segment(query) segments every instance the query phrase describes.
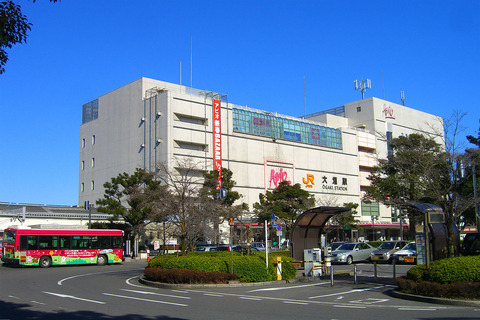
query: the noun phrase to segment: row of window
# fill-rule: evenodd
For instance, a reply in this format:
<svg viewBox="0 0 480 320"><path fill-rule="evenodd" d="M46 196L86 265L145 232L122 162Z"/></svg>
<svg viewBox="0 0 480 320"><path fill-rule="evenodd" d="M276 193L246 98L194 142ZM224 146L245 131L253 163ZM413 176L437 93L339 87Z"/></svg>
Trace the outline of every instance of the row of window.
<svg viewBox="0 0 480 320"><path fill-rule="evenodd" d="M92 158L91 161L91 167L94 168L95 166L95 158ZM84 170L85 168L85 161L82 160L81 165L81 170Z"/></svg>
<svg viewBox="0 0 480 320"><path fill-rule="evenodd" d="M95 181L93 180L91 180L91 185L90 187L92 191L95 190ZM83 181L80 186L80 191L83 192L85 191L85 184Z"/></svg>
<svg viewBox="0 0 480 320"><path fill-rule="evenodd" d="M233 108L233 130L239 132L271 137L273 139L282 139L322 146L339 149L342 149L342 138L341 131L337 129L322 126L291 119L278 117L271 114L257 112L235 108Z"/></svg>
<svg viewBox="0 0 480 320"><path fill-rule="evenodd" d="M91 139L92 145L95 145L96 141L96 136L94 135L93 134ZM81 147L84 148L85 148L86 144L86 140L87 139L83 138L81 143Z"/></svg>
<svg viewBox="0 0 480 320"><path fill-rule="evenodd" d="M104 249L117 248L119 249L123 248L123 238L120 236L70 236L32 235L22 235L20 238L20 250L59 250L82 249Z"/></svg>

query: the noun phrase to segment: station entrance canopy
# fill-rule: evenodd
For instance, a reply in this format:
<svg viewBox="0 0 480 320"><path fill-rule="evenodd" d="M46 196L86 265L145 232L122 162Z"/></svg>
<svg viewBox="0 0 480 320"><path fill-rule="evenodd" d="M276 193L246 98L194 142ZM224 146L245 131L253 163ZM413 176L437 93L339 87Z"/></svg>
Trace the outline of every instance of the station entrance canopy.
<svg viewBox="0 0 480 320"><path fill-rule="evenodd" d="M344 212L352 210L346 207L330 207L322 206L320 207L312 208L302 213L297 219L293 227L291 239L293 258L299 260L303 260L304 249L318 248L320 245L321 234L323 234L325 226L329 219L335 215Z"/></svg>

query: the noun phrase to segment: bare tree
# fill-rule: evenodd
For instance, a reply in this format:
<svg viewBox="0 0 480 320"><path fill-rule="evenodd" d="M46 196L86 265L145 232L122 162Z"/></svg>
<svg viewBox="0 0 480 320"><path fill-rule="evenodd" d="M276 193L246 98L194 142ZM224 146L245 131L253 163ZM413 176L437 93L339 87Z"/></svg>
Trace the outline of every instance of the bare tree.
<svg viewBox="0 0 480 320"><path fill-rule="evenodd" d="M156 204L157 211L161 212L159 216L170 224L174 226L172 236L177 237L180 241L180 246L183 253L194 246L195 242L210 228L209 222L216 212L212 212L209 203L203 202L199 194L203 179L203 173L200 169L200 165L196 163L190 158L175 159L172 169L164 163L157 164L158 178L162 183L168 187L169 194L161 202Z"/></svg>

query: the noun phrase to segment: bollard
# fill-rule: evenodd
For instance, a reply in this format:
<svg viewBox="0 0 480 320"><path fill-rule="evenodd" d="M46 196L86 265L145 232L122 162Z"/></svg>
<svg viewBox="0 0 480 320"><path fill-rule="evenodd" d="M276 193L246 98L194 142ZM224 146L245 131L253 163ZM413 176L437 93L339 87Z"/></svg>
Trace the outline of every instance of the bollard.
<svg viewBox="0 0 480 320"><path fill-rule="evenodd" d="M282 264L281 257L273 257L273 261L274 265L276 265L277 280L282 280Z"/></svg>
<svg viewBox="0 0 480 320"><path fill-rule="evenodd" d="M396 279L396 262L394 258L392 258L393 270L393 279Z"/></svg>
<svg viewBox="0 0 480 320"><path fill-rule="evenodd" d="M333 265L331 265L330 270L331 288L332 287L334 286L334 269Z"/></svg>
<svg viewBox="0 0 480 320"><path fill-rule="evenodd" d="M357 265L354 265L354 284L357 284Z"/></svg>
<svg viewBox="0 0 480 320"><path fill-rule="evenodd" d="M375 260L374 265L374 277L376 281L377 278L377 263Z"/></svg>

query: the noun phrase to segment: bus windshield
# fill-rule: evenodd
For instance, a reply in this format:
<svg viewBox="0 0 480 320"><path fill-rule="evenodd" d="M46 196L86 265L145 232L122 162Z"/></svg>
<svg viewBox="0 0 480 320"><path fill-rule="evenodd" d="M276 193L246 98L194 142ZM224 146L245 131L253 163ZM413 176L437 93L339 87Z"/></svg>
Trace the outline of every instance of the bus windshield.
<svg viewBox="0 0 480 320"><path fill-rule="evenodd" d="M3 241L5 243L15 243L15 238L16 234L15 231L8 230L4 232Z"/></svg>

